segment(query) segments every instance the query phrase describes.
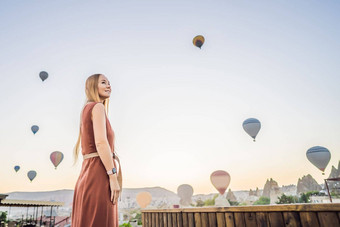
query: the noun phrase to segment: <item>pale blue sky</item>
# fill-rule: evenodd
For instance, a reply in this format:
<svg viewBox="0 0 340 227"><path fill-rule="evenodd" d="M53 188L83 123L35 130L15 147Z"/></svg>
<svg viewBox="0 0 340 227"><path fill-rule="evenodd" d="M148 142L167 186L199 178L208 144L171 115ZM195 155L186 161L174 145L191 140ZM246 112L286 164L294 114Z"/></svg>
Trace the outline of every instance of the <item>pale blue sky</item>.
<svg viewBox="0 0 340 227"><path fill-rule="evenodd" d="M305 154L308 148L317 145L328 147L332 154L332 160L326 170L327 177L332 165L336 165L340 159L340 92L339 85L340 3L336 1L179 1L11 1L0 1L0 90L1 94L0 131L0 153L4 160L0 167L1 186L0 192L47 190L73 188L81 166L72 167L72 151L78 132L79 114L85 99L84 90L85 78L94 73L103 73L111 80L112 88L109 117L116 134L116 144L124 170L124 187L162 186L175 191L180 184L186 183L194 186L194 194L216 192L208 179L213 170L222 169L230 173L232 190L262 188L267 178L273 177L280 185L296 184L298 178L310 172L321 184L323 176L306 158ZM242 121L250 117L258 118L263 124L256 143L242 130ZM65 154L64 162L55 171L49 160L49 154L57 149ZM198 34L204 35L207 40L201 50L192 46L192 38ZM33 183L29 183L25 173L33 168L39 173ZM42 83L38 75L44 69L51 76ZM40 131L34 136L29 129L34 124L40 125ZM16 174L12 168L18 164L22 169Z"/></svg>

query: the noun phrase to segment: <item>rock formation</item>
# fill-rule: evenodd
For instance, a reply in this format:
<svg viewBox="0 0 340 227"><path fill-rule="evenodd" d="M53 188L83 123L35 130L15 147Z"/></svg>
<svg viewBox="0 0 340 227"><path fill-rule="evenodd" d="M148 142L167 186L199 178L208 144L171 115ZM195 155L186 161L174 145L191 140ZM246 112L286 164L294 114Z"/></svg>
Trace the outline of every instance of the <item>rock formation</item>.
<svg viewBox="0 0 340 227"><path fill-rule="evenodd" d="M218 194L218 196L219 197L215 198L215 206L220 207L229 207L230 205L229 200L228 202L227 198L222 195Z"/></svg>
<svg viewBox="0 0 340 227"><path fill-rule="evenodd" d="M236 202L237 200L234 194L231 190L232 189L229 189L226 197L229 201Z"/></svg>
<svg viewBox="0 0 340 227"><path fill-rule="evenodd" d="M249 196L255 196L260 197L261 195L261 193L259 189L258 190L258 186L254 192L252 189L250 189L249 194Z"/></svg>
<svg viewBox="0 0 340 227"><path fill-rule="evenodd" d="M307 176L303 176L300 180L300 178L298 179L297 188L297 194L298 194L310 191L320 191L322 189L321 187L316 181L309 173Z"/></svg>
<svg viewBox="0 0 340 227"><path fill-rule="evenodd" d="M266 183L265 183L262 196L264 196L270 198L270 191L276 189L274 188L279 188L278 184L275 180L274 181L271 177L270 180L267 179Z"/></svg>
<svg viewBox="0 0 340 227"><path fill-rule="evenodd" d="M274 204L280 199L278 199L280 195L281 197L282 193L282 192L280 187L274 187L270 192L270 197L269 195L270 200L270 204Z"/></svg>
<svg viewBox="0 0 340 227"><path fill-rule="evenodd" d="M330 172L329 178L335 178L340 177L340 162L339 160L338 166L337 170L333 165L332 167L331 174Z"/></svg>
<svg viewBox="0 0 340 227"><path fill-rule="evenodd" d="M338 167L339 168L335 168L333 165L332 168L331 172L328 178L339 178L340 176L340 162L339 160ZM333 191L334 188L335 190L335 185L339 185L339 181L328 181L328 186L331 192L332 191Z"/></svg>
<svg viewBox="0 0 340 227"><path fill-rule="evenodd" d="M270 179L270 180L267 179L266 183L265 183L262 195L263 196L267 197L271 199L270 203L273 204L277 201L277 197L279 197L282 193L280 187L279 187L277 182L271 178Z"/></svg>

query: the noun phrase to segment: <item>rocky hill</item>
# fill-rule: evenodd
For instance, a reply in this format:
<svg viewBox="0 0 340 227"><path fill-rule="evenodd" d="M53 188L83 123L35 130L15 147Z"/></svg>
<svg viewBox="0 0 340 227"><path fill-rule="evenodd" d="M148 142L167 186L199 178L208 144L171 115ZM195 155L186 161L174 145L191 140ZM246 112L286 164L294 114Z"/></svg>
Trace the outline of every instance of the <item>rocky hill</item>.
<svg viewBox="0 0 340 227"><path fill-rule="evenodd" d="M338 167L339 168L334 168L336 167L332 166L331 172L329 176L329 178L339 178L340 176L340 162L339 160ZM328 184L330 191L333 191L335 187L336 188L339 188L339 184L340 184L339 182L329 181Z"/></svg>
<svg viewBox="0 0 340 227"><path fill-rule="evenodd" d="M321 187L316 181L309 173L308 175L304 176L303 177L298 179L297 188L297 194L298 194L310 191L320 191L322 189Z"/></svg>
<svg viewBox="0 0 340 227"><path fill-rule="evenodd" d="M233 202L237 201L236 197L232 191L230 190L232 189L229 189L226 197L228 200Z"/></svg>

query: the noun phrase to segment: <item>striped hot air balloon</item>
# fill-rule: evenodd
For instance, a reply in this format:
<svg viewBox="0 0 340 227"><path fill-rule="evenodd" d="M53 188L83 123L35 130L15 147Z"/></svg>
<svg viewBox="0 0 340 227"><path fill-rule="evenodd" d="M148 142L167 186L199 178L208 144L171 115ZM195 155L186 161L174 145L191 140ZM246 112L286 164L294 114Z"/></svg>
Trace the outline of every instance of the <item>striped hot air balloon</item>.
<svg viewBox="0 0 340 227"><path fill-rule="evenodd" d="M55 166L55 170L57 167L62 161L64 157L63 153L59 151L55 151L50 154L50 159L53 164Z"/></svg>
<svg viewBox="0 0 340 227"><path fill-rule="evenodd" d="M218 192L222 195L224 194L230 183L231 178L228 172L221 170L216 170L218 171L214 171L210 176L211 183L212 183L214 187L218 190Z"/></svg>
<svg viewBox="0 0 340 227"><path fill-rule="evenodd" d="M324 174L325 168L326 168L331 158L331 154L329 150L327 148L320 146L314 146L307 150L306 155L308 160L315 166L323 172L323 176Z"/></svg>
<svg viewBox="0 0 340 227"><path fill-rule="evenodd" d="M259 120L254 118L249 118L244 121L242 127L243 125L243 128L246 132L249 135L254 139L254 143L257 135L261 128L261 124Z"/></svg>

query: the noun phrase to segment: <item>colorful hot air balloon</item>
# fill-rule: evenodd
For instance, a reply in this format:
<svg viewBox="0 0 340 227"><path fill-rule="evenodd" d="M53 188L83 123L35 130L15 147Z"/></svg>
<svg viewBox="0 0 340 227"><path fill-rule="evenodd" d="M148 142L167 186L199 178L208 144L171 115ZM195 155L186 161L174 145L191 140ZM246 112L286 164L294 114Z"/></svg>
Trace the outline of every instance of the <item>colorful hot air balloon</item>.
<svg viewBox="0 0 340 227"><path fill-rule="evenodd" d="M197 47L201 49L201 48L204 43L205 39L202 35L197 35L199 36L194 37L193 42L193 44Z"/></svg>
<svg viewBox="0 0 340 227"><path fill-rule="evenodd" d="M50 154L50 159L53 164L55 166L55 170L59 164L60 164L64 157L63 153L59 151L55 151Z"/></svg>
<svg viewBox="0 0 340 227"><path fill-rule="evenodd" d="M41 71L39 74L39 76L43 82L45 80L48 78L48 73L44 71Z"/></svg>
<svg viewBox="0 0 340 227"><path fill-rule="evenodd" d="M34 124L31 128L32 131L35 135L36 133L37 131L38 133L39 127L40 126L35 125Z"/></svg>
<svg viewBox="0 0 340 227"><path fill-rule="evenodd" d="M32 170L28 172L27 175L31 182L32 182L34 178L35 178L37 174L36 171Z"/></svg>
<svg viewBox="0 0 340 227"><path fill-rule="evenodd" d="M152 197L150 193L148 192L139 192L136 197L137 202L141 208L143 208L147 207L150 203L152 199Z"/></svg>
<svg viewBox="0 0 340 227"><path fill-rule="evenodd" d="M260 121L254 118L249 118L244 121L242 127L243 125L243 128L247 133L249 135L254 139L254 143L257 135L261 128L261 124Z"/></svg>
<svg viewBox="0 0 340 227"><path fill-rule="evenodd" d="M20 166L16 165L15 167L14 165L14 169L17 173L20 169Z"/></svg>
<svg viewBox="0 0 340 227"><path fill-rule="evenodd" d="M331 154L329 150L327 148L320 146L314 146L307 150L306 155L309 161L315 166L323 172L322 174L324 175L325 168L326 168L331 158Z"/></svg>
<svg viewBox="0 0 340 227"><path fill-rule="evenodd" d="M177 189L177 193L180 198L180 204L184 206L189 206L191 203L191 198L193 194L193 187L191 185L185 184L181 184Z"/></svg>
<svg viewBox="0 0 340 227"><path fill-rule="evenodd" d="M226 190L229 185L231 177L230 176L226 171L220 170L216 170L218 171L214 171L210 176L211 183L212 183L214 187L218 190L221 195L223 195L224 194Z"/></svg>

